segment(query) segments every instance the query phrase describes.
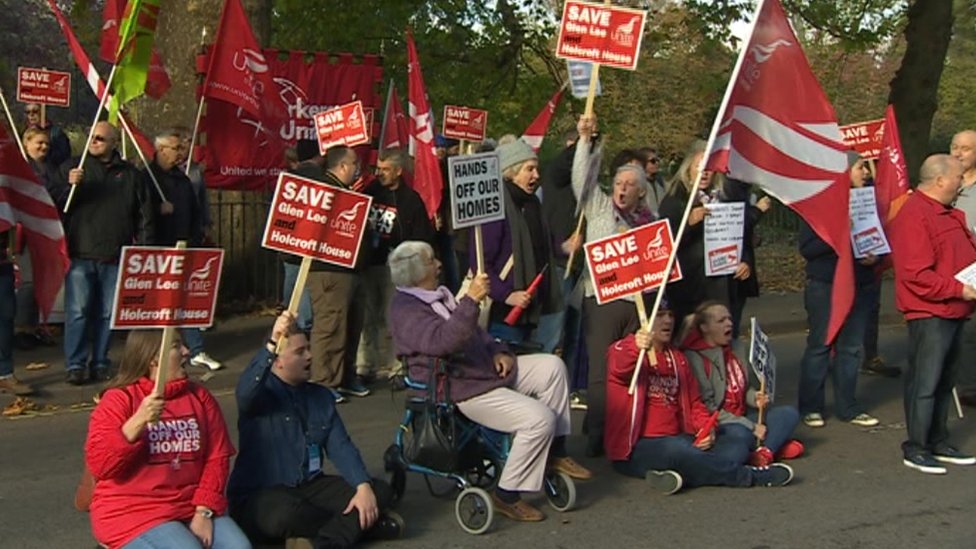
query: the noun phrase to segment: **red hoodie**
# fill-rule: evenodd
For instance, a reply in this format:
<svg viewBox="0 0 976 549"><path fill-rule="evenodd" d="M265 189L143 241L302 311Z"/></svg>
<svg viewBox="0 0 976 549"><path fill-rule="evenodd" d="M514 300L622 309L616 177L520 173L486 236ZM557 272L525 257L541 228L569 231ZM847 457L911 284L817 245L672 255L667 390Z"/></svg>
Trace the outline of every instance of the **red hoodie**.
<svg viewBox="0 0 976 549"><path fill-rule="evenodd" d="M721 402L721 408L736 416L744 416L747 410L746 395L749 389L748 378L745 368L741 363L729 344L721 348L726 370L722 376L725 381L726 391ZM700 329L694 327L688 334L682 343L681 347L697 353L702 359L706 377L711 378L711 370L714 366L708 356L701 352L715 347L705 341Z"/></svg>
<svg viewBox="0 0 976 549"><path fill-rule="evenodd" d="M648 360L642 365L634 396L627 394L632 375L639 355L634 335L630 334L612 345L607 351L607 397L604 436L604 444L609 460L620 461L629 459L634 445L642 436L645 430L647 405L648 379L651 367ZM710 414L701 400L697 383L691 373L685 356L678 350L669 346L663 351L657 352L657 368L669 368L666 353L670 354L678 379L678 423L684 433L694 435L708 421Z"/></svg>
<svg viewBox="0 0 976 549"><path fill-rule="evenodd" d="M97 541L112 549L125 545L149 529L168 521L189 521L194 516L196 506L206 506L219 515L225 514L227 505L224 492L229 470L229 459L235 452L228 435L225 422L216 400L206 389L184 378L167 382L164 394L166 402L159 421L146 428L140 438L133 443L126 441L121 427L135 412L142 401L153 389L153 379L142 378L131 385L107 391L91 415L85 448L86 464L96 480L90 511L93 533Z"/></svg>

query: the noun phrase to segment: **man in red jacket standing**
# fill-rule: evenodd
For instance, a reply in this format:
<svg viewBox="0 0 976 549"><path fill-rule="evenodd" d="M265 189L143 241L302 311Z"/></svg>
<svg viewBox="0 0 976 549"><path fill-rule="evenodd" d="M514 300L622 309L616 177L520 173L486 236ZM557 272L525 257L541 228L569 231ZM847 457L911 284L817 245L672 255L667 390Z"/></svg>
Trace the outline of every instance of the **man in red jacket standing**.
<svg viewBox="0 0 976 549"><path fill-rule="evenodd" d="M906 376L904 400L908 438L902 445L905 465L928 474L946 474L945 464L976 465L976 457L966 455L948 444L947 418L951 403L951 394L961 358L960 345L963 325L973 312L976 288L955 279L955 274L976 261L976 241L967 227L965 215L953 206L962 182L962 164L949 155L940 154L927 157L920 170L920 184L891 223L889 234L893 254L896 289L896 305L906 318L909 335L908 371Z"/></svg>

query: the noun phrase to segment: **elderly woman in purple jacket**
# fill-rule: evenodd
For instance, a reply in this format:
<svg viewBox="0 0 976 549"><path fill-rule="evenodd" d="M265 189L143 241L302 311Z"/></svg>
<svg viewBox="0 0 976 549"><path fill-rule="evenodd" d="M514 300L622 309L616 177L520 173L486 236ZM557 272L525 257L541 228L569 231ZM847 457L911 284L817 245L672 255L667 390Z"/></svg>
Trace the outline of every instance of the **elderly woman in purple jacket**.
<svg viewBox="0 0 976 549"><path fill-rule="evenodd" d="M513 355L504 344L496 341L477 324L480 304L490 291L489 277L483 274L474 277L466 295L457 300L446 287L439 285L441 264L427 243L409 240L399 245L388 257L392 280L396 288L389 310L390 328L397 355L403 357L412 379L428 380L430 357L447 359L451 396L460 411L469 419L492 429L514 435L510 452L492 497L495 510L516 521L540 521L544 513L521 499L520 493L540 491L548 467L578 479L591 478L591 473L567 455L564 441L571 431L566 373L562 360L552 354Z"/></svg>

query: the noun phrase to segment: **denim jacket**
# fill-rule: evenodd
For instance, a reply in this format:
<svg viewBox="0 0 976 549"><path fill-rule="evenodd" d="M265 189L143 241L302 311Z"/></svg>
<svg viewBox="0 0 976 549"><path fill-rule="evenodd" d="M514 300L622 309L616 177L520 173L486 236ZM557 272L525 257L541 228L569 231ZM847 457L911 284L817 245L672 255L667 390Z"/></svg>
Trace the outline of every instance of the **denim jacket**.
<svg viewBox="0 0 976 549"><path fill-rule="evenodd" d="M316 444L333 463L341 476L353 487L371 480L357 449L349 437L335 406L334 399L325 387L310 383L295 387L287 384L270 372L276 355L264 348L255 356L239 380L236 391L240 451L231 475L228 492L231 500L245 497L255 491L281 485L294 487L311 478L308 469L309 448Z"/></svg>

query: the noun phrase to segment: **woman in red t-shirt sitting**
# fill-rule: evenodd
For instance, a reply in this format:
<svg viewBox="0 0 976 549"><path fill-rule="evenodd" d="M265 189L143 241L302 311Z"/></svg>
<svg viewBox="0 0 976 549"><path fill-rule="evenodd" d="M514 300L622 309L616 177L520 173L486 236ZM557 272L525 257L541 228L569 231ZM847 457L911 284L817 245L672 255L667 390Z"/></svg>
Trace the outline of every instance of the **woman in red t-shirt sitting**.
<svg viewBox="0 0 976 549"><path fill-rule="evenodd" d="M752 467L744 465L744 459L736 461L728 458L726 447L740 443L717 434L711 414L701 400L697 383L682 352L670 344L675 319L665 299L653 323L651 332L639 331L618 341L607 350L607 400L604 445L615 470L626 475L647 479L657 490L671 495L685 486L715 485L736 486L781 486L789 483L793 476L792 469L780 463L769 467ZM641 348L654 357L656 365L646 358L639 372L634 395L627 394Z"/></svg>
<svg viewBox="0 0 976 549"><path fill-rule="evenodd" d="M220 409L214 397L203 387L187 379L184 369L188 351L177 338L169 354L167 382L161 396L153 393L158 354L162 340L161 331L132 331L128 337L119 371L102 396L91 416L85 448L86 465L96 480L89 510L93 532L98 542L111 549L181 548L239 549L250 548L250 543L231 518L225 516L227 504L224 493L229 471L229 459L235 453Z"/></svg>
<svg viewBox="0 0 976 549"><path fill-rule="evenodd" d="M682 339L682 345L698 384L702 400L710 412L718 412L719 437L737 440L740 446L731 448L729 458L746 461L755 466L767 466L776 459L791 459L803 454L803 444L791 438L800 418L796 407L785 405L769 408L770 400L767 394L750 387L749 374L751 370L732 346L732 316L725 305L716 301L707 301L698 306ZM756 411L747 412L748 408L766 407L764 422L758 424Z"/></svg>

